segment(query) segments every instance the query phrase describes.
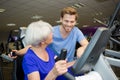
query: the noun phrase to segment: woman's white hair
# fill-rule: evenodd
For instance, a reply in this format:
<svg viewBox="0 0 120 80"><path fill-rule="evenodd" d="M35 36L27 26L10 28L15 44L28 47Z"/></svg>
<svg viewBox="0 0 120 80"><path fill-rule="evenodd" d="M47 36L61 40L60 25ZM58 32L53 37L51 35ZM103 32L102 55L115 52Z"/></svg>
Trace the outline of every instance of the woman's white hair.
<svg viewBox="0 0 120 80"><path fill-rule="evenodd" d="M27 45L38 46L40 43L41 42L45 40L49 35L52 31L52 27L49 23L42 21L37 21L35 22L31 22L33 23L29 24L27 28L25 37L25 41Z"/></svg>

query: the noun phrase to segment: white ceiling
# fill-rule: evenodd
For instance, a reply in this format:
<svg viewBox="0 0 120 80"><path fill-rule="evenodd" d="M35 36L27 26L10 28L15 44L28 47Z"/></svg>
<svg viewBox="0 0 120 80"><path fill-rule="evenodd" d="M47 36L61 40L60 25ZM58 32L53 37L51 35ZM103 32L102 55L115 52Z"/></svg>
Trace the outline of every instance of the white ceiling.
<svg viewBox="0 0 120 80"><path fill-rule="evenodd" d="M77 8L77 9L79 13L79 18L78 23L80 23L76 26L81 27L84 25L95 26L102 25L98 23L94 23L94 18L96 18L104 22L109 19L112 15L114 11L117 4L120 0L0 0L0 10L1 8L5 9L5 12L1 13L0 14L0 34L1 38L0 41L8 38L8 32L13 29L18 29L20 27L26 26L33 21L36 21L30 18L35 15L44 16L40 19L47 21L53 25L54 25L58 24L55 22L58 21L60 16L60 10L65 7L75 5L73 4L79 3L83 3L85 6L81 8ZM17 25L11 27L6 25L9 23L14 23Z"/></svg>

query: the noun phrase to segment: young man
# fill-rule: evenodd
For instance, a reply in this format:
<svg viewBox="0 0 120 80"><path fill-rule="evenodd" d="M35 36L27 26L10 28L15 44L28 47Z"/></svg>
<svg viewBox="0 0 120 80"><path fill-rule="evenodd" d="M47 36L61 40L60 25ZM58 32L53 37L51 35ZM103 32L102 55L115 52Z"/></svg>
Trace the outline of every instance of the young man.
<svg viewBox="0 0 120 80"><path fill-rule="evenodd" d="M74 59L75 47L77 42L79 42L80 46L77 50L77 54L76 52L77 57L80 57L84 51L88 44L88 42L81 31L75 26L78 18L78 14L76 10L74 8L70 7L68 7L64 8L61 12L61 18L60 16L61 25L54 26L53 29L53 43L51 44L54 50L58 53L57 55L59 54L62 48L68 49L67 50L67 59L68 61L72 61Z"/></svg>
<svg viewBox="0 0 120 80"><path fill-rule="evenodd" d="M75 26L76 23L78 18L78 14L76 10L74 8L70 7L68 7L64 8L61 12L61 18L60 16L61 25L54 26L53 29L53 42L50 46L56 53L56 55L59 55L62 48L68 49L67 50L67 59L68 61L72 61L74 59L75 47L77 42L79 42L80 46L77 50L77 54L76 52L77 57L80 57L83 53L88 44L88 42L81 31ZM23 49L18 51L16 50L15 50L18 55L22 55L25 54L26 50L31 46L27 46L27 47Z"/></svg>

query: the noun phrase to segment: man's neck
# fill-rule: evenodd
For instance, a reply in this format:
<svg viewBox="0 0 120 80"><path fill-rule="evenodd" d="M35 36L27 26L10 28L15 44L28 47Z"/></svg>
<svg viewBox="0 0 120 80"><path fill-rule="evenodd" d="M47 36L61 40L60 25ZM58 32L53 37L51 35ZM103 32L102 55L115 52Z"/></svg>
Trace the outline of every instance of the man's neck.
<svg viewBox="0 0 120 80"><path fill-rule="evenodd" d="M61 24L60 29L60 33L62 37L62 38L66 38L69 34L71 32L67 32L63 26Z"/></svg>

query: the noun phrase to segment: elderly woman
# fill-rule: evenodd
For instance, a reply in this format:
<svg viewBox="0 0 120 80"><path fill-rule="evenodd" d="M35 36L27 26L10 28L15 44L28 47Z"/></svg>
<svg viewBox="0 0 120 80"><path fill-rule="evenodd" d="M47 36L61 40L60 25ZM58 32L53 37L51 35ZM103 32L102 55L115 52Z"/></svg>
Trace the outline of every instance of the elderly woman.
<svg viewBox="0 0 120 80"><path fill-rule="evenodd" d="M24 56L23 60L22 65L24 72L25 76L25 80L53 80L57 78L57 76L59 76L65 73L66 71L67 73L67 68L70 66L68 66L66 61L65 60L61 60L55 63L54 56L55 58L55 54L53 52L48 46L52 41L52 27L49 23L42 21L36 21L38 22L34 22L29 25L26 31L26 33L25 40L27 45L31 45L31 47L29 48Z"/></svg>

